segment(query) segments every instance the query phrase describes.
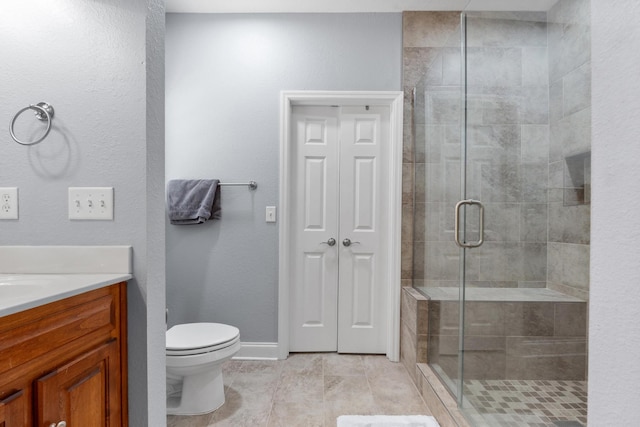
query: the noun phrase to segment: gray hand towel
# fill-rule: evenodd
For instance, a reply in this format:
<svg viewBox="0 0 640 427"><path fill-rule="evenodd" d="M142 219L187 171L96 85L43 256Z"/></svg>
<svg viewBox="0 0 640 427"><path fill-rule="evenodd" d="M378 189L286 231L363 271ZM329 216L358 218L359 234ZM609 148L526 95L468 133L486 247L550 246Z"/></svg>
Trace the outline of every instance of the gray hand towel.
<svg viewBox="0 0 640 427"><path fill-rule="evenodd" d="M210 219L220 219L220 209L219 180L215 179L207 180L169 180L167 188L167 193L168 213L171 224L178 225L186 225L203 223Z"/></svg>

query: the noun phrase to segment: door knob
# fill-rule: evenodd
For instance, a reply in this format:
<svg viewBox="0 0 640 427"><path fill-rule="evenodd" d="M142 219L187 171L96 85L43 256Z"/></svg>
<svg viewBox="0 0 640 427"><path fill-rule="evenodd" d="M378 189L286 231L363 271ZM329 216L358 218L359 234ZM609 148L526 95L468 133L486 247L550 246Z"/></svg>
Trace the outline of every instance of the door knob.
<svg viewBox="0 0 640 427"><path fill-rule="evenodd" d="M334 238L330 238L325 242L321 242L321 244L327 244L329 246L334 246L336 244L336 240Z"/></svg>
<svg viewBox="0 0 640 427"><path fill-rule="evenodd" d="M61 421L58 423L51 423L49 427L67 427L67 425L66 421Z"/></svg>
<svg viewBox="0 0 640 427"><path fill-rule="evenodd" d="M360 242L352 242L349 238L345 238L342 243L343 243L343 246L348 247L352 245L353 244L360 244Z"/></svg>

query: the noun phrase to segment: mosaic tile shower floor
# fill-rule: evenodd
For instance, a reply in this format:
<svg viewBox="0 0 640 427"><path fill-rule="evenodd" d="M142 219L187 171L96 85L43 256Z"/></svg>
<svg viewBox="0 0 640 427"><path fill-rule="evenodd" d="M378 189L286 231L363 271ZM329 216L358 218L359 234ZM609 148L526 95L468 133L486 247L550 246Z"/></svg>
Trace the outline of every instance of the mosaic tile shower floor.
<svg viewBox="0 0 640 427"><path fill-rule="evenodd" d="M482 417L483 421L491 426L518 427L535 427L586 426L587 414L587 381L509 380L470 380L465 382L466 396L472 405Z"/></svg>

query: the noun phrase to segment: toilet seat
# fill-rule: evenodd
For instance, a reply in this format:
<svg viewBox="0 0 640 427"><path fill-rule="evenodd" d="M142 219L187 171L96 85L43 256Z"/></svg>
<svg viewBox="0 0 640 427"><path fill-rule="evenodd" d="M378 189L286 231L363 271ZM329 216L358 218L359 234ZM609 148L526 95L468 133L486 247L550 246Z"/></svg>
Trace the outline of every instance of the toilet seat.
<svg viewBox="0 0 640 427"><path fill-rule="evenodd" d="M239 341L239 332L238 328L228 325L216 323L190 323L172 326L166 333L166 354L169 356L183 356L207 353L223 349L231 346Z"/></svg>

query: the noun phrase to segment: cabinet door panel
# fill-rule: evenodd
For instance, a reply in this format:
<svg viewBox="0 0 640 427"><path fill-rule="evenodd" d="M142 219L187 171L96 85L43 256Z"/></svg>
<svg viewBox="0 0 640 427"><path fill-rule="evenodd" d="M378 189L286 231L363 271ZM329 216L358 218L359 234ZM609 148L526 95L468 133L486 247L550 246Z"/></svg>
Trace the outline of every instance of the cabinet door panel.
<svg viewBox="0 0 640 427"><path fill-rule="evenodd" d="M0 401L0 427L22 427L28 425L29 421L29 413L27 405L27 400L24 393L21 389L20 391L15 392Z"/></svg>
<svg viewBox="0 0 640 427"><path fill-rule="evenodd" d="M120 417L121 411L119 399L119 354L117 341L113 340L80 356L69 363L37 381L38 426L45 426L62 421L66 421L68 427L118 427L121 422Z"/></svg>

